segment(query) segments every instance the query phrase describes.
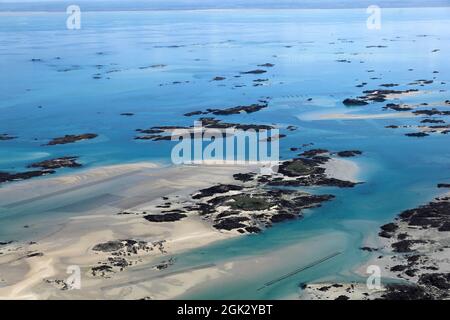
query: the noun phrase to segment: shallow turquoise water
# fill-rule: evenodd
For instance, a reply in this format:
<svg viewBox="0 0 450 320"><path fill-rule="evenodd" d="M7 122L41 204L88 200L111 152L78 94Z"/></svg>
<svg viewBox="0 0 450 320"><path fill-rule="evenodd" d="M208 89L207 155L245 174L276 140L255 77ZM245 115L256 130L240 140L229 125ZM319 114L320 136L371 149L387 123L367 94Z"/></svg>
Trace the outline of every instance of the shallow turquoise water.
<svg viewBox="0 0 450 320"><path fill-rule="evenodd" d="M366 10L332 10L169 12L148 12L82 13L82 30L75 31L65 30L65 14L34 14L2 15L0 22L0 132L19 136L17 140L0 142L0 171L21 170L32 162L56 156L77 155L86 167L144 160L170 162L171 142L135 142L135 129L161 125L192 125L194 119L180 116L188 111L255 103L259 98L272 97L269 108L253 114L226 117L227 121L274 123L296 126L300 129L281 141L282 158L295 156L288 148L312 142L318 147L333 150L359 149L365 154L356 161L362 166L364 184L350 190L327 188L312 188L313 192L336 194L338 198L311 212L304 220L278 225L262 234L219 243L183 254L177 259L180 267L208 263L222 263L265 254L288 247L299 248L311 238L337 232L343 240L335 244L342 253L339 257L281 282L263 291L255 291L269 275L260 274L243 281L239 279L215 282L187 293L189 298L282 298L296 293L299 283L333 277L352 277L347 271L369 257L359 249L368 234L403 210L430 200L437 194L436 183L450 180L450 150L446 134L419 139L405 137L403 129L387 130L384 125L414 123L418 120L307 120L317 113L341 113L349 110L340 103L344 98L357 96L365 89L375 89L382 83L399 83L398 89L412 88L405 84L418 79L437 79L424 89L432 93L404 98L405 102L421 103L448 100L450 8L417 9L386 9L382 11L382 29L377 31L366 29ZM0 241L16 233L24 224L40 218L41 209L23 214L19 218L9 213L0 217ZM99 138L86 142L53 147L41 146L53 137L86 132L99 133ZM298 259L288 256L283 268L272 270L271 276L281 275L327 253L320 251L302 252ZM265 75L234 78L242 71L252 70L267 62L276 64ZM352 108L352 113L380 113L383 105L375 103L363 108ZM253 87L251 81L256 78L270 78L268 86ZM139 69L152 64L167 64L165 68ZM216 76L227 77L223 82L210 82ZM119 116L123 112L135 112L133 117ZM364 89L354 87L361 82L369 83ZM337 63L336 59L349 59L352 63ZM372 45L384 45L388 48L366 48ZM102 79L92 79L95 73L101 73ZM332 248L333 244L324 243L322 248ZM190 83L172 84L175 80Z"/></svg>

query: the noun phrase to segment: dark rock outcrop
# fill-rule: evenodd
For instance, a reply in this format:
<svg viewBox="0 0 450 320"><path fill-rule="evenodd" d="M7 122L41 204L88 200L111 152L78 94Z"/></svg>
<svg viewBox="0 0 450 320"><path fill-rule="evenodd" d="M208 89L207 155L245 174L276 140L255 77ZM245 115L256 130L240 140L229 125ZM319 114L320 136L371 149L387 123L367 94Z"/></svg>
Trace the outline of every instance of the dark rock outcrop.
<svg viewBox="0 0 450 320"><path fill-rule="evenodd" d="M254 69L256 70L252 70L244 72L239 72L242 74L254 74L252 75L262 74L267 72L266 70L258 69Z"/></svg>
<svg viewBox="0 0 450 320"><path fill-rule="evenodd" d="M432 296L426 292L424 288L414 285L392 284L388 284L386 288L387 292L382 295L382 298L386 300L428 300L432 299Z"/></svg>
<svg viewBox="0 0 450 320"><path fill-rule="evenodd" d="M435 108L431 108L433 109L419 110L417 110L413 111L414 114L419 115L433 116L440 115L450 115L450 111L442 111Z"/></svg>
<svg viewBox="0 0 450 320"><path fill-rule="evenodd" d="M317 155L329 153L329 151L325 149L310 149L312 150L308 150L300 154L300 156L306 157L308 158L317 156Z"/></svg>
<svg viewBox="0 0 450 320"><path fill-rule="evenodd" d="M393 103L389 103L382 109L389 109L397 111L409 111L413 110L413 108L406 106L398 104Z"/></svg>
<svg viewBox="0 0 450 320"><path fill-rule="evenodd" d="M396 230L398 229L398 226L394 223L389 223L380 227L381 231L379 234L379 236L386 238L391 238Z"/></svg>
<svg viewBox="0 0 450 320"><path fill-rule="evenodd" d="M357 150L349 150L345 151L341 151L336 153L339 157L354 157L362 154L362 152Z"/></svg>
<svg viewBox="0 0 450 320"><path fill-rule="evenodd" d="M221 185L212 186L212 187L200 190L200 191L192 196L193 199L199 199L212 196L216 194L226 193L230 191L239 191L243 189L243 187L242 186L234 185L229 185L219 184Z"/></svg>
<svg viewBox="0 0 450 320"><path fill-rule="evenodd" d="M253 180L255 176L255 174L253 173L237 173L239 174L234 174L233 176L235 180L243 182L248 182Z"/></svg>
<svg viewBox="0 0 450 320"><path fill-rule="evenodd" d="M107 252L113 252L121 249L125 247L125 243L124 245L121 241L109 241L109 242L98 244L94 246L92 250L96 251Z"/></svg>
<svg viewBox="0 0 450 320"><path fill-rule="evenodd" d="M424 132L416 132L412 133L406 133L405 136L412 137L424 137L429 136L429 134Z"/></svg>
<svg viewBox="0 0 450 320"><path fill-rule="evenodd" d="M238 114L244 112L248 114L253 113L259 111L264 108L267 108L267 104L251 104L253 105L242 106L238 106L230 108L224 109L207 109L207 112L216 115L227 115Z"/></svg>
<svg viewBox="0 0 450 320"><path fill-rule="evenodd" d="M17 137L9 135L10 134L0 134L0 141L4 141L16 139Z"/></svg>
<svg viewBox="0 0 450 320"><path fill-rule="evenodd" d="M264 63L266 64L261 64L257 66L260 67L270 67L268 68L273 67L275 66L275 65L271 63Z"/></svg>

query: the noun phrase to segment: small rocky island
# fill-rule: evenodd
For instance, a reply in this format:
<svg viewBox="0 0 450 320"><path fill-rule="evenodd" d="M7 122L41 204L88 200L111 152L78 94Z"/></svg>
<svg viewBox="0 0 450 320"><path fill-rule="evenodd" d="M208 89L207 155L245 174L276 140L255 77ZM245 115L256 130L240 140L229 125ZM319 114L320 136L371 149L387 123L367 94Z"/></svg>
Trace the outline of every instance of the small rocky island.
<svg viewBox="0 0 450 320"><path fill-rule="evenodd" d="M195 126L157 126L146 129L135 129L140 134L133 139L138 140L165 141L173 140L171 135L174 130L193 130ZM220 120L210 117L204 117L197 120L203 123L202 124L203 128L212 129L222 129L249 130L251 129L256 130L268 130L276 128L269 125L230 123L224 122ZM191 134L193 135L193 131Z"/></svg>
<svg viewBox="0 0 450 320"><path fill-rule="evenodd" d="M49 146L65 144L73 143L78 141L94 139L99 135L91 133L85 133L87 134L73 135L66 135L62 137L58 137L53 139L49 142L46 144Z"/></svg>
<svg viewBox="0 0 450 320"><path fill-rule="evenodd" d="M38 168L49 169L68 168L77 168L82 166L82 165L75 161L79 158L78 157L72 156L67 156L65 157L57 158L34 163L28 166L30 168Z"/></svg>

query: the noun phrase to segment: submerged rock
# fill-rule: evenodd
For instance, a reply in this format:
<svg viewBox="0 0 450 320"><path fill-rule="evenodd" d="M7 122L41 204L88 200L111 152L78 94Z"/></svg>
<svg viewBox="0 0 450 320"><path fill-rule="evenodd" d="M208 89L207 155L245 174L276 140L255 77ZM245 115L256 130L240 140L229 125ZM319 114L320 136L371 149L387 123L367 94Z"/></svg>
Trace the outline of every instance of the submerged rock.
<svg viewBox="0 0 450 320"><path fill-rule="evenodd" d="M262 74L267 72L266 70L258 69L249 71L243 72L240 73L242 74Z"/></svg>
<svg viewBox="0 0 450 320"><path fill-rule="evenodd" d="M342 103L347 106L361 106L369 104L365 101L359 99L355 99L347 98Z"/></svg>

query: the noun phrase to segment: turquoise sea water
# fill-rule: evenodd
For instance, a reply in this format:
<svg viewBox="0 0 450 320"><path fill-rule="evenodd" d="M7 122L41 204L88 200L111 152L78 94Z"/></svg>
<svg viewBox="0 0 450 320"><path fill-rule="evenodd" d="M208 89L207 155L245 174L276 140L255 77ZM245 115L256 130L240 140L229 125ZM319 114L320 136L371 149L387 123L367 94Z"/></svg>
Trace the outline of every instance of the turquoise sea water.
<svg viewBox="0 0 450 320"><path fill-rule="evenodd" d="M340 10L261 10L145 12L110 12L82 13L82 30L65 29L67 15L62 13L0 14L0 132L18 136L16 140L0 141L0 171L21 171L30 163L57 156L77 155L86 168L109 164L150 160L170 163L171 142L138 142L133 140L135 129L161 125L192 125L194 119L181 116L189 111L249 104L265 97L271 97L269 108L253 114L223 117L230 122L294 125L300 128L281 141L281 156L286 159L296 155L288 148L312 142L318 147L336 151L353 149L362 150L365 154L357 160L363 170L361 178L366 183L353 189L311 188L313 192L336 194L336 199L313 211L302 220L278 225L262 234L219 243L183 254L177 258L180 268L210 263L222 263L279 252L283 265L258 274L229 275L188 292L188 298L279 298L295 296L299 283L329 278L355 278L348 270L370 257L358 249L366 237L403 210L431 200L438 193L436 183L450 181L450 149L447 135L435 135L422 139L404 137L405 129L387 130L385 125L417 123L417 119L351 120L313 120L318 114L351 112L358 114L381 113L382 102L359 108L345 108L341 102L345 98L359 96L364 89L377 89L381 83L399 83L398 89L414 88L406 84L418 79L435 79L433 84L421 88L428 94L406 97L402 101L412 103L435 102L449 99L450 8L418 9L383 9L381 30L366 29L367 14L364 9ZM337 250L342 252L341 256L260 291L255 290L265 282ZM0 217L0 241L25 230L20 227L40 217L39 210L21 215L19 224L10 213ZM49 139L66 134L78 134L88 132L99 133L99 138L90 141L58 146L43 146ZM233 77L267 62L275 64L265 75ZM325 239L328 234L337 234L336 241L311 242L311 239ZM252 79L269 78L267 85L254 87ZM168 65L163 68L140 68L156 64ZM217 76L227 77L223 82L210 81ZM134 117L120 116L124 112L134 112ZM336 59L348 59L352 63L338 63ZM368 83L365 88L355 88L362 82ZM101 79L93 79L94 74L100 74ZM69 173L73 170L62 170L60 174ZM366 48L381 45L387 48Z"/></svg>

